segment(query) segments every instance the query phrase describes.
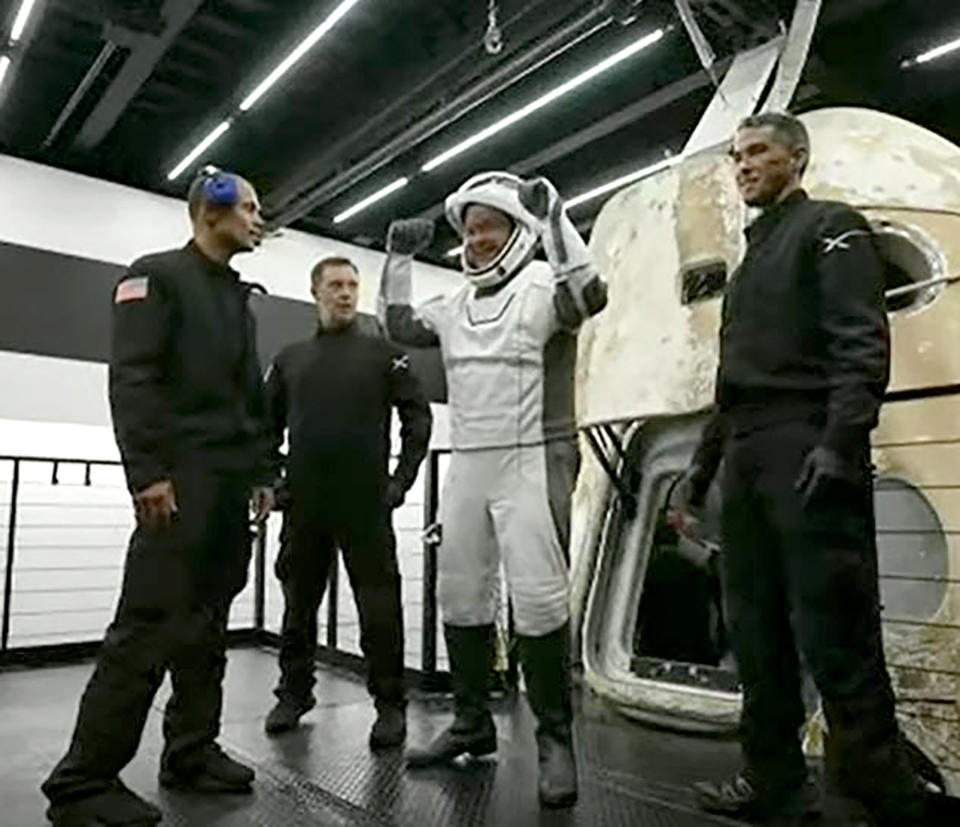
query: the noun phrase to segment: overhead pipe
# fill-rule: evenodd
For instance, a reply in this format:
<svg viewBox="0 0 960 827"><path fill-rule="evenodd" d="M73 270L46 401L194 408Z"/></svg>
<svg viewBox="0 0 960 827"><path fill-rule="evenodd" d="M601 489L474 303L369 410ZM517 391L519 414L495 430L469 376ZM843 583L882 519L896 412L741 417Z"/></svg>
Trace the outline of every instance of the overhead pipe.
<svg viewBox="0 0 960 827"><path fill-rule="evenodd" d="M111 41L107 41L63 108L53 126L41 145L42 150L48 149L59 135L68 120L77 108L89 90L106 66L108 62L117 50L117 45Z"/></svg>

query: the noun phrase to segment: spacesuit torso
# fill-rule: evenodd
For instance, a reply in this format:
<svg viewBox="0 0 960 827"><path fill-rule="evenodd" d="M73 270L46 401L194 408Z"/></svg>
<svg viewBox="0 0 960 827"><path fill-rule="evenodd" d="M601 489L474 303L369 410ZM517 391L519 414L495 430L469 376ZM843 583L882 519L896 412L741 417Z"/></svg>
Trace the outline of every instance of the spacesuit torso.
<svg viewBox="0 0 960 827"><path fill-rule="evenodd" d="M576 336L561 326L553 304L554 286L551 274L537 265L529 265L514 278L494 292L481 290L468 283L451 296L434 299L418 309L420 320L438 335L447 377L452 446L455 451L532 445L575 435L573 394Z"/></svg>

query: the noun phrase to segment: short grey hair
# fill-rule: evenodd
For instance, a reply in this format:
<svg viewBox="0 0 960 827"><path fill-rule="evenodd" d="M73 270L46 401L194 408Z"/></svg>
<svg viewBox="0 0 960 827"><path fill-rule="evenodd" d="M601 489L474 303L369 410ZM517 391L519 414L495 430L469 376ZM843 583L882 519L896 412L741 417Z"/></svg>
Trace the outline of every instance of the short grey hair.
<svg viewBox="0 0 960 827"><path fill-rule="evenodd" d="M811 148L808 130L800 119L788 113L782 112L766 112L746 117L740 123L737 129L752 128L770 128L776 140L792 150L802 149L806 151L809 158Z"/></svg>

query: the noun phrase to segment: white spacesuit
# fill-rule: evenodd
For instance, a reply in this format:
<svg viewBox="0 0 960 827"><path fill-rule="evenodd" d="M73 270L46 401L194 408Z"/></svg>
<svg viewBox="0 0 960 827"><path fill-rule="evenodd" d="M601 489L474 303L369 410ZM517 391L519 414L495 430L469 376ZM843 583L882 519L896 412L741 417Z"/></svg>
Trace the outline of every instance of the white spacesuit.
<svg viewBox="0 0 960 827"><path fill-rule="evenodd" d="M587 248L564 211L555 189L543 179L526 183L507 173L491 172L470 178L446 203L447 218L465 241L462 262L467 281L453 296L434 298L415 310L410 305L412 256L430 244L432 224L417 219L391 224L381 298L389 336L410 345L440 345L447 378L453 453L441 500L442 543L438 557L440 602L453 677L458 718L428 749L410 752L409 763L415 766L446 761L463 753L482 754L494 751L496 742L492 721L484 703L501 559L511 596L530 702L539 721L540 797L546 805L564 805L576 799L576 773L571 749L568 669L568 553L570 502L579 461L573 404L577 330L584 319L600 311L606 303L606 287L594 269ZM489 208L509 220L510 232L493 258L476 267L465 217L472 205ZM546 253L550 269L531 263L540 242Z"/></svg>

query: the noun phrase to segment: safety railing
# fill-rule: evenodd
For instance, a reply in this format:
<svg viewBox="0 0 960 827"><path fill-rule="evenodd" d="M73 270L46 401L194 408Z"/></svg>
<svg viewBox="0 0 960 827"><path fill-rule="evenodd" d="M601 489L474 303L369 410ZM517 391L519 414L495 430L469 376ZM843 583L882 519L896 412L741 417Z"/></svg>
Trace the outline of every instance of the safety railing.
<svg viewBox="0 0 960 827"><path fill-rule="evenodd" d="M135 522L120 462L49 457L0 456L0 536L5 542L0 573L3 585L0 619L0 663L43 661L88 654L95 649L112 617L120 588L127 544ZM393 513L400 567L403 578L406 666L415 682L431 689L445 686L447 661L436 605L436 548L440 536L434 526L438 509L442 451L432 451L404 505ZM257 527L248 585L231 606L230 627L232 637L270 644L279 640L283 596L271 567L279 548L281 515L276 513ZM320 611L320 659L355 667L360 667L359 623L349 584L338 559L331 572L331 580Z"/></svg>

